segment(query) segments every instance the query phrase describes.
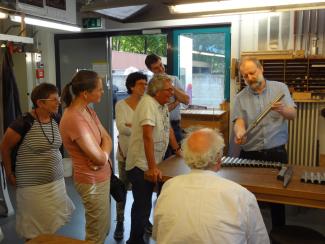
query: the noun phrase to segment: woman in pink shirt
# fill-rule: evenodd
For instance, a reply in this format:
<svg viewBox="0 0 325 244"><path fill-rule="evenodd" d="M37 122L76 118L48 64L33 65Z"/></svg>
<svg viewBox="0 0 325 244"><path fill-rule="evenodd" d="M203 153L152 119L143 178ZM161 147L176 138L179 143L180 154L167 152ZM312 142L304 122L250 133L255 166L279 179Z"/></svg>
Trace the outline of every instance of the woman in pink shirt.
<svg viewBox="0 0 325 244"><path fill-rule="evenodd" d="M96 72L88 70L80 70L64 88L62 94L62 100L66 105L60 124L60 130L64 146L72 158L73 166L73 175L75 186L82 200L85 209L86 227L86 240L90 240L97 244L104 243L110 228L110 203L109 199L111 170L108 161L112 146L111 138L99 120L94 110L87 106L91 103L99 103L104 92L102 81ZM71 95L71 90L74 96Z"/></svg>

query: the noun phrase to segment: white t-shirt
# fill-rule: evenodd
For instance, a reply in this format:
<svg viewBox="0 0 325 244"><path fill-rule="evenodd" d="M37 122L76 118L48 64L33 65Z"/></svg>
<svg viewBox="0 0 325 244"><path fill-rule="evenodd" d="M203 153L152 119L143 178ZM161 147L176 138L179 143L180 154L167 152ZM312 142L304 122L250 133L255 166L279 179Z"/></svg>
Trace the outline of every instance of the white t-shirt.
<svg viewBox="0 0 325 244"><path fill-rule="evenodd" d="M127 155L128 145L131 133L131 128L125 125L126 124L132 124L133 117L134 111L126 102L125 100L121 100L116 103L115 109L116 115L116 124L119 134L118 140L119 142L120 147L118 148L116 157L118 161L124 161L123 157L121 155L119 148L120 148L124 157L128 156Z"/></svg>
<svg viewBox="0 0 325 244"><path fill-rule="evenodd" d="M205 170L193 170L188 174L175 177L169 180L165 183L158 199L154 213L154 219L153 236L159 244L188 243L203 244L207 243L212 244L218 243L241 244L268 244L270 243L267 231L260 212L255 196L246 189L236 183L220 177L211 171Z"/></svg>
<svg viewBox="0 0 325 244"><path fill-rule="evenodd" d="M169 141L169 131L170 125L169 118L169 114L167 105L160 105L157 100L150 96L146 94L142 98L137 106L133 116L131 137L130 137L126 163L126 170L130 170L137 167L144 171L148 170L148 165L144 150L143 131L143 125L149 125L153 126L153 134L154 152L155 160L157 164L161 162L163 158L167 148Z"/></svg>

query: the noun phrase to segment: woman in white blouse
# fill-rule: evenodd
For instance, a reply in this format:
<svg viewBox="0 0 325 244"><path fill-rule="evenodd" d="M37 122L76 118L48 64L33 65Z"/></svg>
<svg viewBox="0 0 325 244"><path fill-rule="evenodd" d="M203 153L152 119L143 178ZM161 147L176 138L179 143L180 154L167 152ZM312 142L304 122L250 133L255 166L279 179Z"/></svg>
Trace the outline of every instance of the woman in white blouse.
<svg viewBox="0 0 325 244"><path fill-rule="evenodd" d="M147 76L140 72L134 72L129 74L126 80L126 86L128 94L131 94L127 98L118 102L115 107L116 115L116 122L117 128L119 132L118 141L118 147L117 156L119 172L119 177L124 183L127 189L130 183L126 177L125 166L129 138L131 134L132 121L134 112L139 101L144 94L146 90L147 84ZM123 239L124 229L124 216L125 202L121 202L116 204L117 208L116 210L117 214L117 223L116 228L114 234L114 238L117 240Z"/></svg>

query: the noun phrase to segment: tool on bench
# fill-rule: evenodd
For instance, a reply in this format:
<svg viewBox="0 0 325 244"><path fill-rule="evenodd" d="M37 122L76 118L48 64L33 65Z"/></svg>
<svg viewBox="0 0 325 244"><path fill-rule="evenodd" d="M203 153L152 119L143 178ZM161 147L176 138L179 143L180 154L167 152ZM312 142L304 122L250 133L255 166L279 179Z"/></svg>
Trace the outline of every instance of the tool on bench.
<svg viewBox="0 0 325 244"><path fill-rule="evenodd" d="M279 172L277 176L277 179L283 181L283 187L287 187L287 186L289 183L292 177L293 173L293 171L292 166L283 166Z"/></svg>

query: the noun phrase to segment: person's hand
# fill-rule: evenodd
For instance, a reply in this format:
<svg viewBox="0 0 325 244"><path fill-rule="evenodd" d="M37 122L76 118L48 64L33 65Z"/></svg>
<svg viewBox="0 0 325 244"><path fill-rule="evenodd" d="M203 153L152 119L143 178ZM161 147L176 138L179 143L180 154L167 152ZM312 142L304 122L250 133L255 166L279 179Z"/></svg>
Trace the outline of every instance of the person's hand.
<svg viewBox="0 0 325 244"><path fill-rule="evenodd" d="M281 114L284 112L285 106L281 101L274 103L271 108L272 108L272 110L277 112Z"/></svg>
<svg viewBox="0 0 325 244"><path fill-rule="evenodd" d="M235 143L241 145L246 143L247 138L246 134L245 136L246 130L244 129L239 129L238 129L236 134L235 132L235 137L234 139Z"/></svg>
<svg viewBox="0 0 325 244"><path fill-rule="evenodd" d="M94 171L98 171L101 167L92 163L91 161L88 161L87 165L90 169Z"/></svg>
<svg viewBox="0 0 325 244"><path fill-rule="evenodd" d="M180 147L174 151L176 153L174 154L180 157L182 157L183 156L182 151L182 149Z"/></svg>
<svg viewBox="0 0 325 244"><path fill-rule="evenodd" d="M152 168L146 171L146 175L150 177L148 178L150 178L152 182L156 183L157 181L162 179L162 174L160 170L156 167Z"/></svg>

